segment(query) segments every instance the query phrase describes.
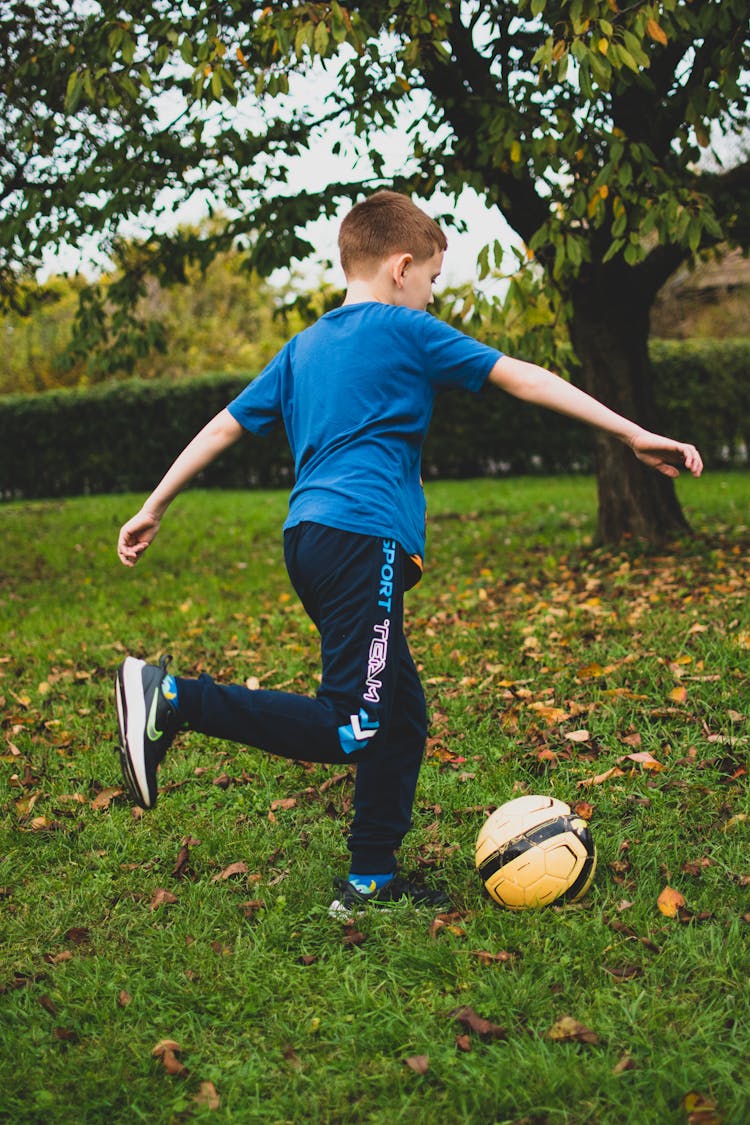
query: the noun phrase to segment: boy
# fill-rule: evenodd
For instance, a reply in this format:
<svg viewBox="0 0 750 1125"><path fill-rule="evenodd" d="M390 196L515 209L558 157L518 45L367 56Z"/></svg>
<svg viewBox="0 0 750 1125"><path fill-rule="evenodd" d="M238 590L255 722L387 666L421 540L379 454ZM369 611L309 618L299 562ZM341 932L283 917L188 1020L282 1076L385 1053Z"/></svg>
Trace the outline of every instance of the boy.
<svg viewBox="0 0 750 1125"><path fill-rule="evenodd" d="M173 464L141 510L119 532L118 555L131 568L154 539L166 509L184 485L246 431L261 435L283 420L295 462L296 475L284 529L285 562L294 588L320 633L322 677L316 698L216 683L207 674L194 681L169 675L166 657L158 667L128 656L117 671L116 696L123 774L134 801L149 808L157 799L156 769L179 729L185 728L242 743L292 759L356 765L354 811L349 840L351 873L338 883L342 907L409 898L416 904L444 905L443 895L397 875L396 853L408 828L427 730L424 695L403 631L403 594L421 577L426 512L420 478L420 456L436 393L444 386L478 391L487 379L507 392L604 429L628 444L640 460L671 477L681 466L698 476L703 467L696 448L644 431L553 374L474 340L426 313L447 243L441 228L405 196L383 190L357 204L343 221L338 242L347 285L344 303L290 341L260 375L195 437Z"/></svg>

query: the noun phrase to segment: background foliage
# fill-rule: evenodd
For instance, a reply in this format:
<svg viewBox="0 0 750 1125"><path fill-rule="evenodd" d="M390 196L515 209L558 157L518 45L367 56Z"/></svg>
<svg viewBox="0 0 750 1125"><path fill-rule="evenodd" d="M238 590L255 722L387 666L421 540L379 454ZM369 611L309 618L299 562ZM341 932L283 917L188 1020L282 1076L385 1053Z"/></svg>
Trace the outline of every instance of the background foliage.
<svg viewBox="0 0 750 1125"><path fill-rule="evenodd" d="M86 389L58 390L30 396L6 396L0 400L0 494L3 498L56 496L127 491L149 491L190 438L243 388L249 375L217 375L187 380L128 381ZM451 391L438 398L423 458L424 478L481 476L486 474L570 471L590 471L594 462L590 434L584 427L546 411L535 409L488 388L476 396ZM726 465L740 459L750 440L747 423L750 413L750 385L746 377L750 356L750 341L660 342L652 347L660 416L672 431L688 433L699 446L708 465ZM244 440L231 448L198 478L202 486L245 488L285 486L291 482L292 466L283 429L267 438Z"/></svg>

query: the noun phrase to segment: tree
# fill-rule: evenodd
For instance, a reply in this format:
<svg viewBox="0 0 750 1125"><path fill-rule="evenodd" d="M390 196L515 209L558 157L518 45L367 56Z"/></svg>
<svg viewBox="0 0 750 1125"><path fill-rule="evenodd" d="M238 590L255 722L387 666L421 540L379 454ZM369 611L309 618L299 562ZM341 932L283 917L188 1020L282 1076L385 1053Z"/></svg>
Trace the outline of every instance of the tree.
<svg viewBox="0 0 750 1125"><path fill-rule="evenodd" d="M159 323L164 344L138 359L137 374L140 379L170 378L179 379L215 372L257 374L291 335L305 325L302 316L290 302L290 293L245 270L239 253L230 250L216 255L199 278L197 266L186 267L187 285L162 287L153 277L145 281L146 294L135 305L134 313L144 324ZM70 345L80 290L86 283L85 278L54 276L39 287L36 298L26 316L10 310L0 320L4 357L0 373L0 395L85 385L133 376L132 357L113 351L105 365L99 364L100 354L70 362ZM113 279L104 274L98 281L104 295Z"/></svg>
<svg viewBox="0 0 750 1125"><path fill-rule="evenodd" d="M310 251L303 229L310 219L334 213L342 201L385 182L428 199L439 189L453 197L469 184L500 210L523 241L551 300L567 318L581 385L615 408L650 426L654 406L647 348L650 306L660 286L679 264L724 243L750 245L750 162L744 157L732 167L701 162L717 136L742 133L748 123L750 48L745 0L525 0L514 5L493 0L390 0L390 4L283 3L263 7L236 0L176 3L152 0L131 13L109 0L61 8L48 0L39 4L11 3L0 23L3 63L0 168L3 183L0 276L7 302L22 302L24 273L45 248L95 231L117 262L122 217L157 215L191 193L205 191L230 217L220 233L187 241L153 224L108 297L121 303L107 325L101 295L89 294L79 321L84 341L105 330L121 345L132 345L138 327L128 308L150 270L162 279L180 278L189 258L203 264L227 245L240 245L260 273ZM649 476L616 442L597 436L601 537L612 542L628 534L656 540L685 526L670 480ZM367 171L313 193L293 184L292 157L340 128L335 144L369 156ZM296 75L337 66L335 87L320 113L289 96ZM408 122L412 159L402 175L389 177L376 145L378 132Z"/></svg>

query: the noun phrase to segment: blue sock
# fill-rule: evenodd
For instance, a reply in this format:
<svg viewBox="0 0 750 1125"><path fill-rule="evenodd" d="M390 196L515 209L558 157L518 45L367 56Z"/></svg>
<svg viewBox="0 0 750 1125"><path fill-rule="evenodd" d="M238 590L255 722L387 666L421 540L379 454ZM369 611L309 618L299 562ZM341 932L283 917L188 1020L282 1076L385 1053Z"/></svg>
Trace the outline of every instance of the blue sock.
<svg viewBox="0 0 750 1125"><path fill-rule="evenodd" d="M178 709L178 692L175 677L168 673L163 679L160 686L162 694L169 704L176 710Z"/></svg>
<svg viewBox="0 0 750 1125"><path fill-rule="evenodd" d="M359 892L363 894L374 893L382 888L393 879L395 873L391 872L382 874L357 874L351 871L348 877L348 882Z"/></svg>

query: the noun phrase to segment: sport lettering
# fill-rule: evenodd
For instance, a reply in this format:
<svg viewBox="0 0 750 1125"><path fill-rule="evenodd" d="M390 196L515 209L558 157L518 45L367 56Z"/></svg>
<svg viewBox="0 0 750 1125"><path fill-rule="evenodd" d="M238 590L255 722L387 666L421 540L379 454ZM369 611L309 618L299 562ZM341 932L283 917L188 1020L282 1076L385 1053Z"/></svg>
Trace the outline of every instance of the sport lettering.
<svg viewBox="0 0 750 1125"><path fill-rule="evenodd" d="M383 550L384 562L381 568L378 605L390 614L392 607L393 581L394 573L393 566L396 556L396 542L392 540L383 540Z"/></svg>

